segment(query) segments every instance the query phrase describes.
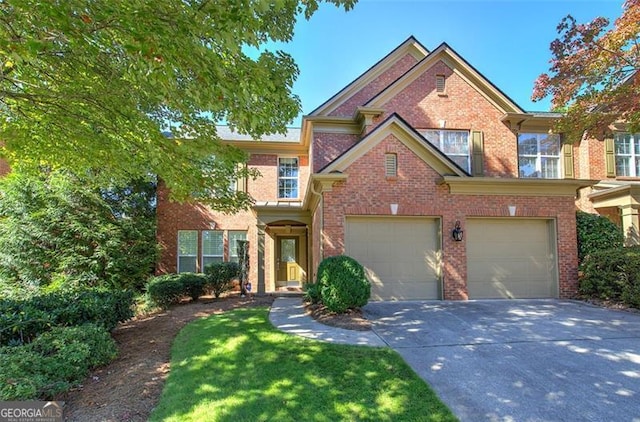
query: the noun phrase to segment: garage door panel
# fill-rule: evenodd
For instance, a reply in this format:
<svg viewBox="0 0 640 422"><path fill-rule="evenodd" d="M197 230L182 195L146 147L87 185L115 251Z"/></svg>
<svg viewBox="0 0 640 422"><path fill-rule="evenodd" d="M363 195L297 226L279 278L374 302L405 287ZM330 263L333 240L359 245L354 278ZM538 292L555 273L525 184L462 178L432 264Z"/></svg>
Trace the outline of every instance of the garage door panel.
<svg viewBox="0 0 640 422"><path fill-rule="evenodd" d="M536 298L557 296L556 260L554 250L555 233L551 220L535 219L528 220L520 219L468 219L466 232L467 244L467 257L468 289L470 298Z"/></svg>
<svg viewBox="0 0 640 422"><path fill-rule="evenodd" d="M348 217L346 221L345 238L346 254L356 259L366 268L369 278L372 282L372 300L439 299L439 262L434 257L438 257L439 243L439 220L427 218L384 217L380 218L364 217Z"/></svg>

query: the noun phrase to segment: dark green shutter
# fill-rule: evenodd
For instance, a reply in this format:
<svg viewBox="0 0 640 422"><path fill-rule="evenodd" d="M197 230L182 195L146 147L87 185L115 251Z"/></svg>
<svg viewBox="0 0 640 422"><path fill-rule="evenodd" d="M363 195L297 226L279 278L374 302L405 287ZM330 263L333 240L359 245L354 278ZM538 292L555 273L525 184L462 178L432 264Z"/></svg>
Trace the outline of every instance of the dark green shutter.
<svg viewBox="0 0 640 422"><path fill-rule="evenodd" d="M574 171L573 148L573 144L564 144L562 148L564 177L566 179L574 179Z"/></svg>
<svg viewBox="0 0 640 422"><path fill-rule="evenodd" d="M615 177L615 161L614 138L608 138L604 140L605 146L605 159L606 177Z"/></svg>
<svg viewBox="0 0 640 422"><path fill-rule="evenodd" d="M483 160L484 151L483 150L483 131L471 131L472 141L472 161L471 165L472 169L472 175L480 177L484 175Z"/></svg>

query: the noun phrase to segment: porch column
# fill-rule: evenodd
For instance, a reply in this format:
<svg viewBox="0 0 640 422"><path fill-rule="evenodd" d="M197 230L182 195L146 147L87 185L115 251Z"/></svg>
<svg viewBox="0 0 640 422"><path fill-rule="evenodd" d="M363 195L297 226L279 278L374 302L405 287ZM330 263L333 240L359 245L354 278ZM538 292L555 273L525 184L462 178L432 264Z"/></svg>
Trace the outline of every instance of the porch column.
<svg viewBox="0 0 640 422"><path fill-rule="evenodd" d="M258 234L258 242L257 247L258 259L257 278L258 276L257 285L257 295L264 295L266 291L265 284L265 233L266 225L262 224L257 224Z"/></svg>
<svg viewBox="0 0 640 422"><path fill-rule="evenodd" d="M637 205L625 205L620 207L623 233L624 235L624 242L625 246L629 246L640 245L640 224Z"/></svg>

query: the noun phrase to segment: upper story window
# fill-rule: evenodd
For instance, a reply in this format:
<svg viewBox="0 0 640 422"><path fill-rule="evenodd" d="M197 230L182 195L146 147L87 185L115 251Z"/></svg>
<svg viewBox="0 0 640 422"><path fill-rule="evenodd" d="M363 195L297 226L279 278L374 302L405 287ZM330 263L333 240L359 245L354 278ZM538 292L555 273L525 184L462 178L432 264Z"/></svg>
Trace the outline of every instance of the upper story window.
<svg viewBox="0 0 640 422"><path fill-rule="evenodd" d="M278 160L278 199L297 199L299 196L299 165L298 158L294 157L280 157Z"/></svg>
<svg viewBox="0 0 640 422"><path fill-rule="evenodd" d="M459 166L466 171L470 173L470 156L469 131L452 130L438 129L439 130L432 129L422 132L426 139L436 146L446 155Z"/></svg>
<svg viewBox="0 0 640 422"><path fill-rule="evenodd" d="M630 177L640 177L640 133L633 134L625 133L617 133L614 135L615 167L617 176Z"/></svg>
<svg viewBox="0 0 640 422"><path fill-rule="evenodd" d="M540 178L557 179L561 177L560 165L561 153L561 142L560 135L556 134L540 133L519 133L518 141L519 175L525 178Z"/></svg>

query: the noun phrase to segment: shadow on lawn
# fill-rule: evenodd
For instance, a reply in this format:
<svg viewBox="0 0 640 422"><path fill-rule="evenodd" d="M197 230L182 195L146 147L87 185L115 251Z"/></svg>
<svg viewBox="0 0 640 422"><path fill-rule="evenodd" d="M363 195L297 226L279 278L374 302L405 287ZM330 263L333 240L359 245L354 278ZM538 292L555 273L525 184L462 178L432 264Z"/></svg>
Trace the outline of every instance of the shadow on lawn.
<svg viewBox="0 0 640 422"><path fill-rule="evenodd" d="M268 321L268 310L263 308L253 309L241 309L195 321L184 328L174 341L171 372L159 404L151 416L150 421L169 420L264 421L299 421L374 420L378 421L419 420L457 420L395 352L389 349L337 345L298 338L278 331Z"/></svg>

